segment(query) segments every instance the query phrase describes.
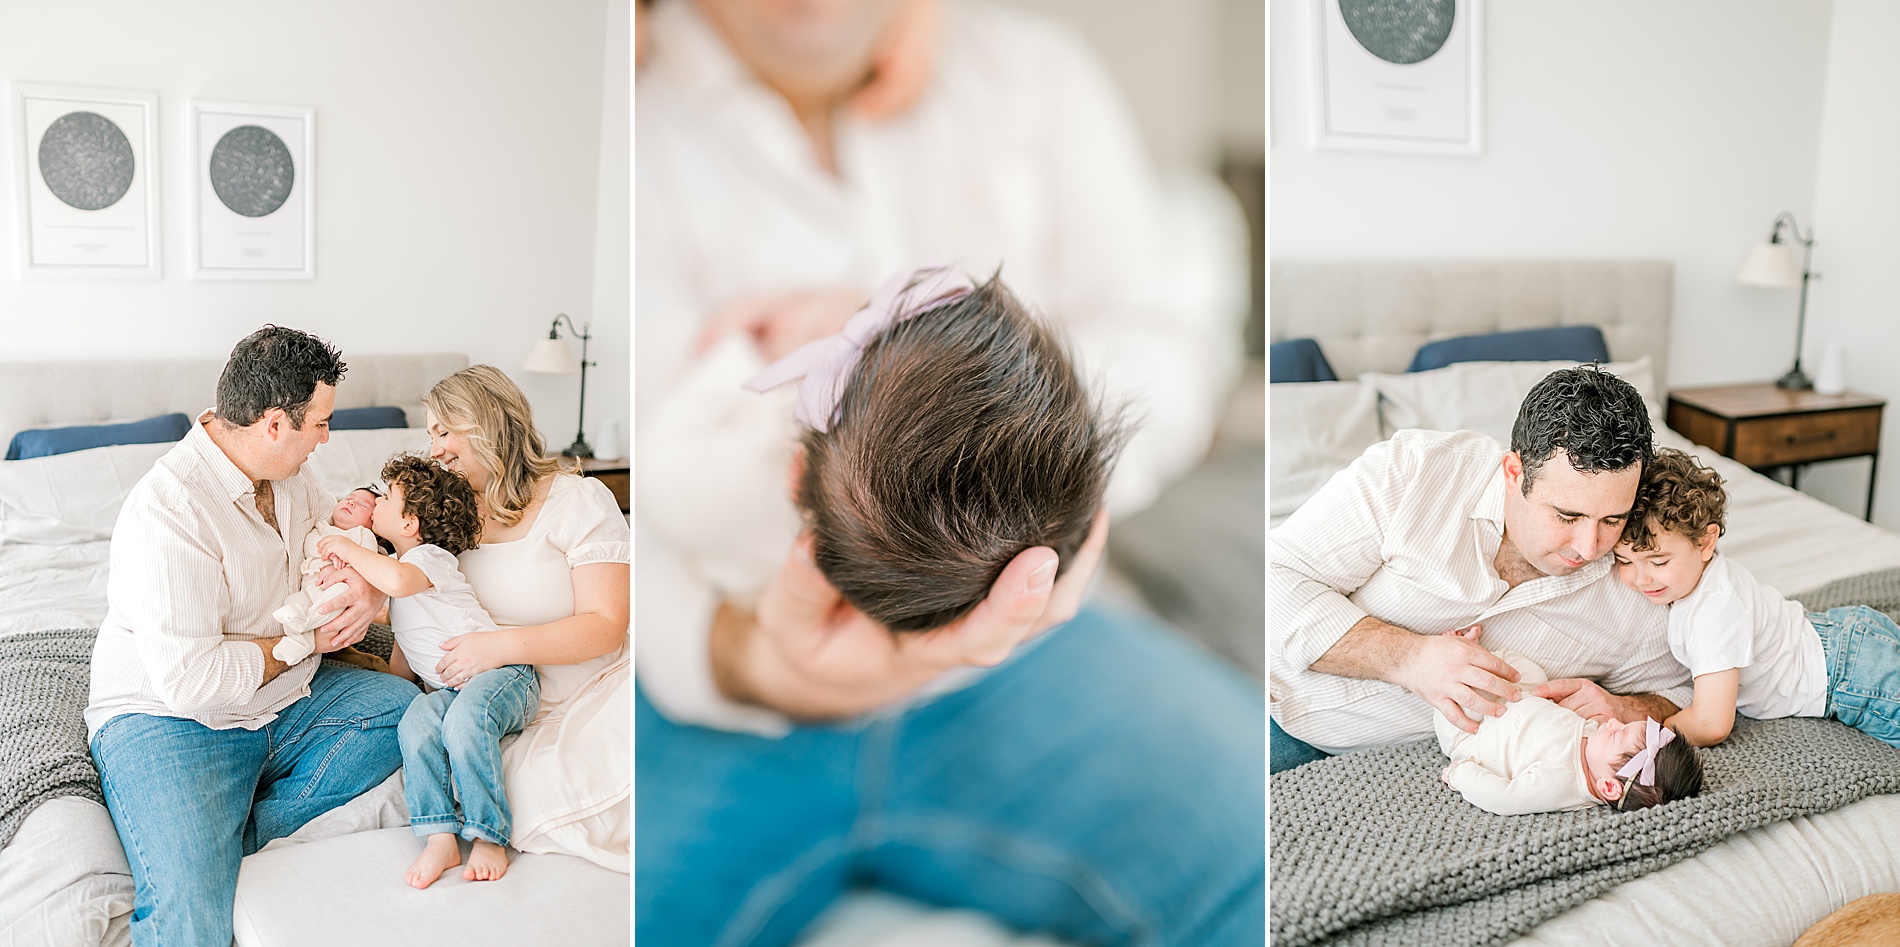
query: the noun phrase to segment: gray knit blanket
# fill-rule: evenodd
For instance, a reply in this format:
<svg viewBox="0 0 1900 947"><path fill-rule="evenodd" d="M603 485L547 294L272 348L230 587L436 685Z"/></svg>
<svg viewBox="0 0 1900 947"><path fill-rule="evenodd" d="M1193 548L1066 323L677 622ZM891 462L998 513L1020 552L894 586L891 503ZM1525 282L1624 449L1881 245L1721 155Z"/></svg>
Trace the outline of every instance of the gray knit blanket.
<svg viewBox="0 0 1900 947"><path fill-rule="evenodd" d="M1271 778L1271 930L1277 947L1317 944L1394 945L1491 945L1501 943L1617 885L1695 855L1734 833L1798 816L1825 812L1872 794L1900 792L1900 751L1835 721L1809 718L1756 721L1741 718L1727 742L1704 752L1705 786L1701 796L1623 814L1607 809L1508 817L1492 815L1467 802L1438 778L1445 759L1433 739L1351 754L1285 771Z"/></svg>
<svg viewBox="0 0 1900 947"><path fill-rule="evenodd" d="M103 804L97 774L88 751L83 713L89 697L89 664L96 628L47 630L0 637L0 849L6 845L30 812L44 801L61 796L80 796Z"/></svg>
<svg viewBox="0 0 1900 947"><path fill-rule="evenodd" d="M1346 755L1271 776L1270 926L1275 947L1311 945L1496 945L1523 934L1538 924L1627 881L1693 856L1737 832L1846 805L1869 795L1900 792L1900 751L1836 721L1810 718L1758 721L1741 718L1723 745L1704 750L1705 786L1700 796L1637 812L1588 811L1505 817L1490 814L1467 802L1439 779L1445 760L1434 739ZM1855 603L1900 612L1900 572L1882 572L1841 580L1798 598L1812 611Z"/></svg>
<svg viewBox="0 0 1900 947"><path fill-rule="evenodd" d="M97 632L96 628L43 630L0 637L0 849L5 847L26 817L41 803L60 796L78 796L104 804L96 770L89 754L83 712L89 701L90 657ZM372 625L358 648L388 658L394 638L387 626Z"/></svg>

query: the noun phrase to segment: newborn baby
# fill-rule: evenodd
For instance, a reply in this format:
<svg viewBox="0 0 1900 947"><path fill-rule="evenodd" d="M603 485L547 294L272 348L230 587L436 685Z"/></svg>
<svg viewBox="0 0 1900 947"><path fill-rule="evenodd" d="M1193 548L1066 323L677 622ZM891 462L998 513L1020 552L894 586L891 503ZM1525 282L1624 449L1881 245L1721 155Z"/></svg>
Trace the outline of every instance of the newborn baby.
<svg viewBox="0 0 1900 947"><path fill-rule="evenodd" d="M302 586L287 597L284 604L272 616L283 625L284 635L273 649L273 656L288 664L295 664L315 651L315 630L334 618L335 614L321 611L322 604L348 591L344 584L337 583L324 590L317 587L317 576L331 563L317 551L319 542L327 536L343 536L370 549L377 549L377 540L369 526L377 494L368 488L360 488L349 493L336 504L330 523L317 523L303 539Z"/></svg>

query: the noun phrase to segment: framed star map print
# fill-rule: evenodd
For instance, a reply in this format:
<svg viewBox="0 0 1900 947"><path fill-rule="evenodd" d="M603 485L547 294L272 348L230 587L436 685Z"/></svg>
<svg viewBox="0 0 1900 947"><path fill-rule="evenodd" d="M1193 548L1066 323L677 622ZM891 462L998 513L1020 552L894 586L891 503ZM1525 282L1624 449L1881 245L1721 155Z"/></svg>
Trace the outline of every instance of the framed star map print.
<svg viewBox="0 0 1900 947"><path fill-rule="evenodd" d="M1482 153L1481 0L1315 0L1315 137L1319 148L1475 156Z"/></svg>
<svg viewBox="0 0 1900 947"><path fill-rule="evenodd" d="M157 93L18 83L12 85L12 117L19 214L18 266L20 277L156 278L160 275L158 201Z"/></svg>
<svg viewBox="0 0 1900 947"><path fill-rule="evenodd" d="M308 279L314 277L314 111L310 108L245 105L194 101L190 107L190 133L193 159L192 182L192 275L196 278L257 279Z"/></svg>

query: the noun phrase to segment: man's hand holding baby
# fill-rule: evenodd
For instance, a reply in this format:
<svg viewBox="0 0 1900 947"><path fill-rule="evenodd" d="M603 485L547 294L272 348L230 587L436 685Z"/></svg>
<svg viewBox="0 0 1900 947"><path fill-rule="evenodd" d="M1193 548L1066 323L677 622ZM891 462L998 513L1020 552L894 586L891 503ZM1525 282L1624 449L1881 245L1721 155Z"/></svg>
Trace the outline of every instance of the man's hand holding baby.
<svg viewBox="0 0 1900 947"><path fill-rule="evenodd" d="M985 600L961 620L932 632L896 634L847 605L811 560L808 535L797 543L752 615L724 605L715 619L711 645L715 682L729 698L772 708L802 719L834 719L877 710L907 698L952 668L1000 664L1022 642L1074 617L1106 545L1107 513L1101 512L1065 574L1056 579L1057 554L1044 546L1027 549L1008 564Z"/></svg>
<svg viewBox="0 0 1900 947"><path fill-rule="evenodd" d="M325 613L335 613L336 617L318 629L316 650L320 653L330 653L352 646L361 641L373 619L382 609L388 597L369 584L354 568L331 566L318 575L318 588L325 588L338 583L346 585L349 591L319 605L318 610Z"/></svg>

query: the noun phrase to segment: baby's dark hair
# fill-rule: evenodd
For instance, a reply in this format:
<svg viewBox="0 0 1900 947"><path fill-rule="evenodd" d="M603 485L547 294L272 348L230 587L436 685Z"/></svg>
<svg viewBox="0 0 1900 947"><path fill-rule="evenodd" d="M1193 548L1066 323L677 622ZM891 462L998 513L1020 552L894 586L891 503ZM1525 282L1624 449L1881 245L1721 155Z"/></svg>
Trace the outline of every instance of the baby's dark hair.
<svg viewBox="0 0 1900 947"><path fill-rule="evenodd" d="M452 555L458 555L477 546L483 526L475 491L464 477L421 455L406 453L392 456L381 470L381 478L392 488L401 485L403 514L418 519L418 540L439 547Z"/></svg>
<svg viewBox="0 0 1900 947"><path fill-rule="evenodd" d="M1061 342L994 276L966 297L893 322L871 338L848 378L828 431L807 430L803 437L804 467L795 495L813 533L813 560L848 603L894 631L926 631L950 624L980 604L1009 561L1029 547L1051 546L1064 570L1089 533L1126 431L1121 415L1090 398Z"/></svg>
<svg viewBox="0 0 1900 947"><path fill-rule="evenodd" d="M1656 549L1656 531L1667 530L1699 542L1710 525L1716 526L1718 535L1725 531L1726 497L1723 478L1713 469L1700 465L1693 456L1672 448L1660 448L1645 471L1635 506L1625 524L1622 539L1638 551Z"/></svg>
<svg viewBox="0 0 1900 947"><path fill-rule="evenodd" d="M1624 779L1624 792L1614 806L1621 811L1632 811L1698 795L1703 787L1704 770L1700 754L1687 740L1678 736L1662 746L1655 757L1654 785L1642 785L1633 777ZM1614 762L1620 768L1634 754Z"/></svg>

